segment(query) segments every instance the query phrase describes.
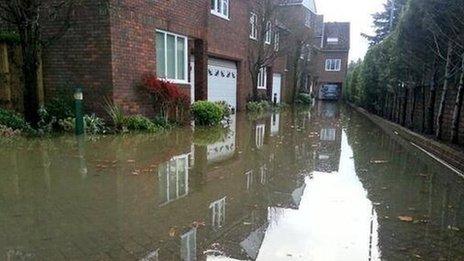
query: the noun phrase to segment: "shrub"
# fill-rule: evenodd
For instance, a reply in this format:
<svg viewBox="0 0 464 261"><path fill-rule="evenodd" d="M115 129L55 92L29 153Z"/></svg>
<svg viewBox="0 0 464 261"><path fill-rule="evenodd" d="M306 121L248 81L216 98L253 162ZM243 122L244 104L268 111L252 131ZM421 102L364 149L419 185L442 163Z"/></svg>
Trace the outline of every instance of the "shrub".
<svg viewBox="0 0 464 261"><path fill-rule="evenodd" d="M88 134L96 135L97 134L102 134L106 133L107 129L104 120L100 118L93 114L91 115L85 115L84 118L84 124L85 132ZM74 132L75 128L75 118L71 117L67 118L58 120L58 124L61 128L63 130L67 132Z"/></svg>
<svg viewBox="0 0 464 261"><path fill-rule="evenodd" d="M136 116L130 116L126 118L125 122L125 126L128 130L133 131L141 131L156 132L159 128L156 124L149 119L143 116L139 115L134 115Z"/></svg>
<svg viewBox="0 0 464 261"><path fill-rule="evenodd" d="M192 105L191 110L193 116L196 124L201 125L216 125L220 123L225 117L224 110L221 106L216 103L208 101L197 101Z"/></svg>
<svg viewBox="0 0 464 261"><path fill-rule="evenodd" d="M306 105L311 105L312 101L312 98L310 94L303 93L299 93L296 98L296 102L297 104Z"/></svg>
<svg viewBox="0 0 464 261"><path fill-rule="evenodd" d="M189 110L190 104L190 100L189 96L183 93L179 87L175 84L168 81L159 80L155 75L146 75L143 79L141 84L142 88L146 90L150 94L152 98L155 111L158 111L165 120L167 122L169 118L169 114L175 112L175 119L177 122L181 122L184 120L185 112Z"/></svg>
<svg viewBox="0 0 464 261"><path fill-rule="evenodd" d="M270 110L271 106L271 104L267 101L264 100L260 101L251 101L247 103L246 107L248 112L257 112L259 113L264 112Z"/></svg>
<svg viewBox="0 0 464 261"><path fill-rule="evenodd" d="M68 95L61 93L52 99L46 102L45 107L47 113L50 117L54 117L59 120L60 119L64 119L75 116L74 109L75 111L74 105L74 101L71 95Z"/></svg>
<svg viewBox="0 0 464 261"><path fill-rule="evenodd" d="M3 109L0 109L0 125L10 128L14 130L29 131L31 128L27 122L25 121L23 117L16 113L15 112Z"/></svg>
<svg viewBox="0 0 464 261"><path fill-rule="evenodd" d="M114 128L119 131L123 130L125 124L126 118L122 109L120 106L113 104L113 103L110 99L106 98L105 99L105 109L112 121Z"/></svg>
<svg viewBox="0 0 464 261"><path fill-rule="evenodd" d="M232 112L232 107L225 101L220 101L218 102L214 102L217 104L222 108L224 115L225 118L229 118L231 116Z"/></svg>

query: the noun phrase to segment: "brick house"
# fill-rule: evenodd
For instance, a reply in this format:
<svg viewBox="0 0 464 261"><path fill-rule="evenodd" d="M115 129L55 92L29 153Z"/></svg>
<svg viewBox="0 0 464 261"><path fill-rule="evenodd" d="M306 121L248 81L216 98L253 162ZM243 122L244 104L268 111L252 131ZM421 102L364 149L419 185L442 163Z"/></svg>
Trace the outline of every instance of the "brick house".
<svg viewBox="0 0 464 261"><path fill-rule="evenodd" d="M126 113L152 116L154 112L151 100L137 85L145 74L151 73L175 83L194 100L226 101L238 110L243 110L253 91L251 80L249 54L256 42L256 32L259 28L260 15L254 8L254 4L262 0L85 0L74 10L71 26L62 38L43 51L43 81L45 97L49 98L64 90L71 92L74 85L81 84L84 88L85 105L88 111L104 115L104 98L109 99L122 107ZM277 0L279 19L272 19L269 23L270 33L265 35L267 48L274 48L279 55L270 64L263 68L258 76L258 89L260 96L289 103L293 100L294 91L302 82L293 61L301 57L295 57L294 48L283 48L292 43L288 33L296 26L303 26L303 35L311 35L320 23L321 17L316 15L314 0ZM52 23L47 25L45 33L57 31L57 27Z"/></svg>
<svg viewBox="0 0 464 261"><path fill-rule="evenodd" d="M313 61L313 75L311 92L319 99L339 99L341 95L344 81L347 73L349 49L350 49L350 23L332 22L327 23L322 23L322 28L318 30L321 34L317 37L320 41L320 46L316 46L315 51L315 57Z"/></svg>
<svg viewBox="0 0 464 261"><path fill-rule="evenodd" d="M194 100L208 99L213 101L225 100L239 110L243 109L251 94L252 89L251 78L249 71L248 51L254 41L252 32L258 18L253 19L252 1L246 0L165 0L157 1L135 0L87 1L75 11L73 25L60 42L47 49L44 58L44 80L47 96L53 95L54 91L79 83L85 87L86 106L94 111L102 112L102 98L108 97L123 107L127 113L153 114L150 98L135 87L145 73L153 73L176 83ZM279 55L271 65L263 69L263 74L258 77L258 89L264 95L287 102L291 102L293 90L289 90L292 80L286 55ZM304 1L295 1L281 5L280 12L287 12L287 16L299 17L302 23L308 22L306 16L316 12ZM278 31L286 26L278 26L276 21L269 40L270 47L285 39L276 37Z"/></svg>

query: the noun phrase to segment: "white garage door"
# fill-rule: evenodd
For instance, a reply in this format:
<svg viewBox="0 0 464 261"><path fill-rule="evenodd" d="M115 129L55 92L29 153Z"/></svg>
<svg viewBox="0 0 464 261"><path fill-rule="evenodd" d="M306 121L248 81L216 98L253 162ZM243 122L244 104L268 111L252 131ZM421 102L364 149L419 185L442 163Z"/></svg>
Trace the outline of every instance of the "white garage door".
<svg viewBox="0 0 464 261"><path fill-rule="evenodd" d="M237 105L237 67L235 62L225 60L213 59L210 58L208 62L208 101L225 101L231 105L235 110Z"/></svg>

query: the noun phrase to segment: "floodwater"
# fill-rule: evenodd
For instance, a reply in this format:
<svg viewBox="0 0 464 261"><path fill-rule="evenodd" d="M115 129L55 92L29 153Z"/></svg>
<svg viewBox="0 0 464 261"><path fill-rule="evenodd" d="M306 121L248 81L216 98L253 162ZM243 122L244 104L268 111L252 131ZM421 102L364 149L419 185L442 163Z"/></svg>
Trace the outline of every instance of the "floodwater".
<svg viewBox="0 0 464 261"><path fill-rule="evenodd" d="M317 103L312 109L280 113L259 118L241 114L233 117L229 130L184 128L168 134L112 136L81 140L65 137L48 140L21 140L1 143L0 162L0 260L289 260L464 260L464 179L393 135L389 136L366 118L345 106L334 103Z"/></svg>

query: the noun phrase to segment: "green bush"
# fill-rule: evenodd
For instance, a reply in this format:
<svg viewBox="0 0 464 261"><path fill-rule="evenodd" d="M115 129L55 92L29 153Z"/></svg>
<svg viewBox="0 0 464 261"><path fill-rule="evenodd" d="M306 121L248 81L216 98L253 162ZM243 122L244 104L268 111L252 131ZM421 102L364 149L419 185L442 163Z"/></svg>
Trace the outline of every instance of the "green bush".
<svg viewBox="0 0 464 261"><path fill-rule="evenodd" d="M64 119L75 116L74 109L75 111L74 105L74 101L71 95L59 94L58 96L46 102L45 107L45 108L47 112L50 117L54 117L58 120L60 119Z"/></svg>
<svg viewBox="0 0 464 261"><path fill-rule="evenodd" d="M197 101L192 105L191 110L193 116L196 124L205 126L210 125L216 125L220 124L225 117L225 113L224 108L216 103L208 101Z"/></svg>
<svg viewBox="0 0 464 261"><path fill-rule="evenodd" d="M296 101L297 104L306 105L311 105L312 101L312 98L310 94L303 93L299 93L297 96Z"/></svg>
<svg viewBox="0 0 464 261"><path fill-rule="evenodd" d="M124 126L130 131L142 131L155 132L159 130L159 127L153 122L149 119L141 115L134 115L136 116L132 116L126 117Z"/></svg>
<svg viewBox="0 0 464 261"><path fill-rule="evenodd" d="M96 135L97 134L103 134L107 132L106 124L105 124L104 120L100 118L93 114L91 115L85 115L84 118L84 124L85 132L88 134ZM67 132L74 132L75 128L75 118L71 117L67 117L69 118L58 120L58 124L63 131Z"/></svg>
<svg viewBox="0 0 464 261"><path fill-rule="evenodd" d="M16 113L15 112L3 109L0 109L0 125L1 125L5 126L14 130L29 131L31 128L27 122L25 121L23 117Z"/></svg>
<svg viewBox="0 0 464 261"><path fill-rule="evenodd" d="M225 118L229 118L231 116L232 112L232 107L225 101L221 101L219 102L214 102L217 104L222 108L224 115Z"/></svg>
<svg viewBox="0 0 464 261"><path fill-rule="evenodd" d="M113 123L113 127L117 130L123 130L125 124L126 118L122 109L120 106L114 104L110 99L106 98L105 99L105 109L108 114L110 117Z"/></svg>
<svg viewBox="0 0 464 261"><path fill-rule="evenodd" d="M271 109L271 105L268 101L264 100L260 101L251 101L247 103L246 107L248 112L259 113L265 112Z"/></svg>

